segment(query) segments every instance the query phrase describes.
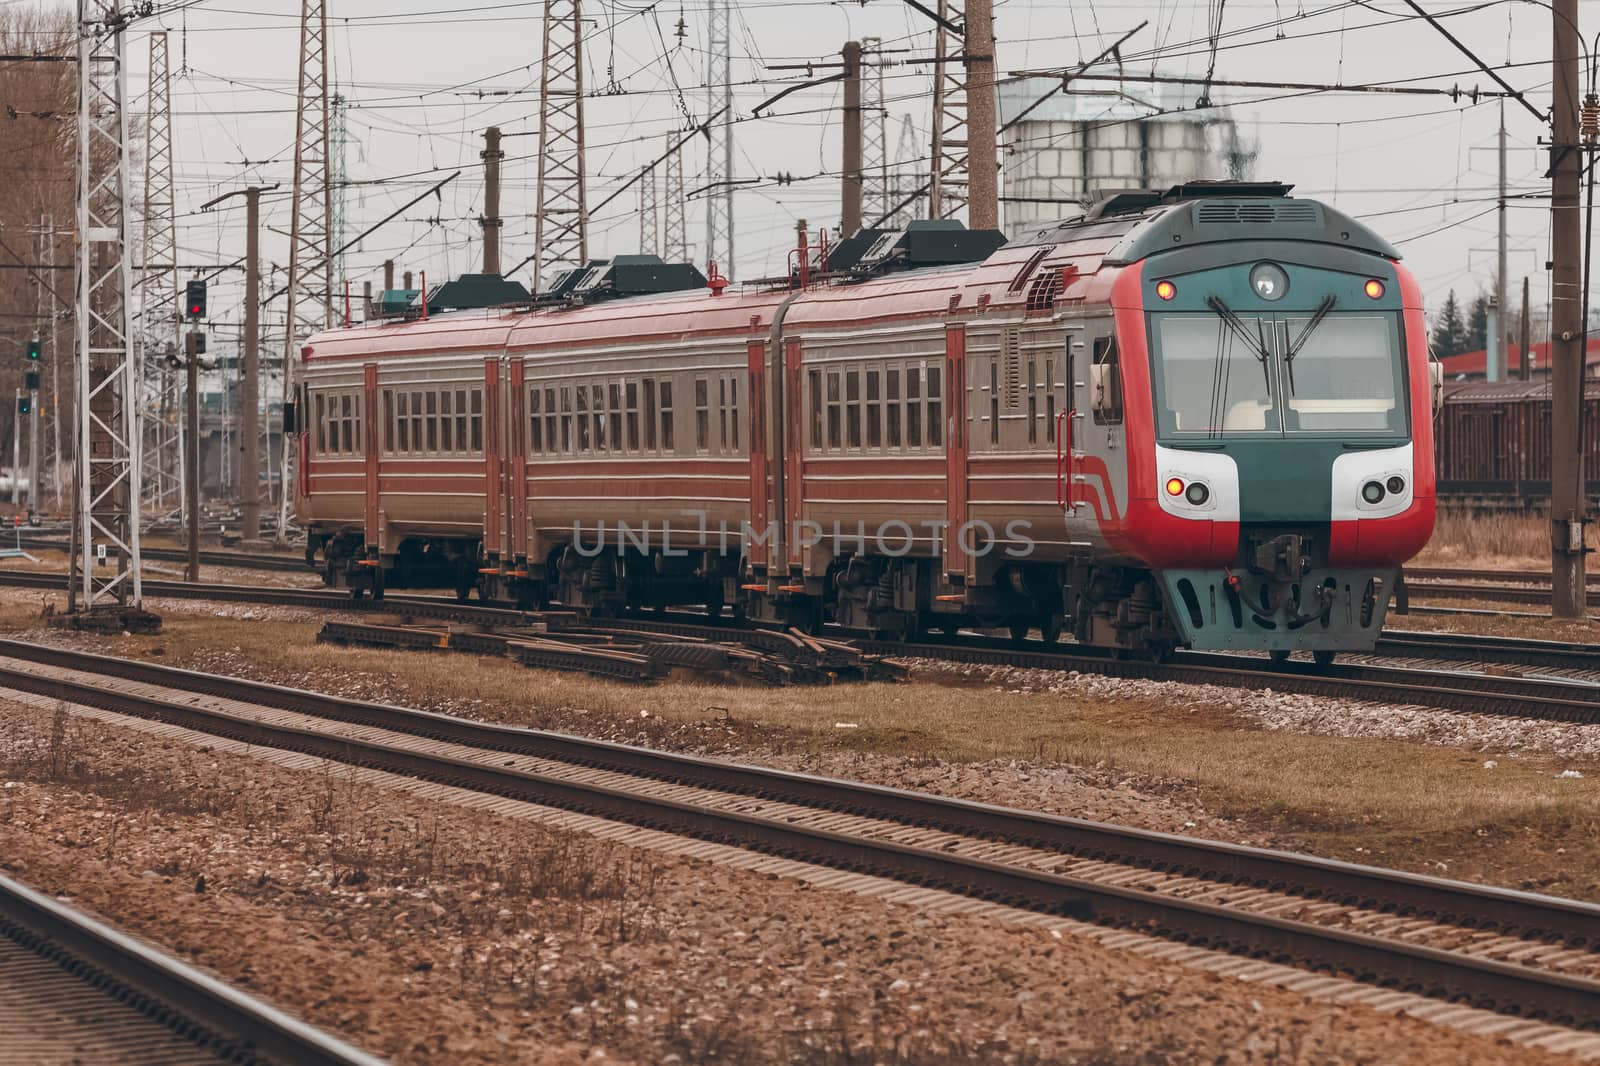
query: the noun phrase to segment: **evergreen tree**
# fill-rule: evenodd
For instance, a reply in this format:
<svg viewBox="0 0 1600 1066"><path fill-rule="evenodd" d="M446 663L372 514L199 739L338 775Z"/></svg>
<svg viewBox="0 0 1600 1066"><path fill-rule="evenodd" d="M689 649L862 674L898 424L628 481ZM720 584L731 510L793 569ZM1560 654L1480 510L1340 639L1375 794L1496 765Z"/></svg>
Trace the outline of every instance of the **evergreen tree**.
<svg viewBox="0 0 1600 1066"><path fill-rule="evenodd" d="M1487 348L1488 312L1488 295L1480 293L1470 305L1462 351L1479 351Z"/></svg>
<svg viewBox="0 0 1600 1066"><path fill-rule="evenodd" d="M1465 350L1466 327L1456 295L1452 288L1436 322L1431 341L1435 356L1441 358L1458 353Z"/></svg>

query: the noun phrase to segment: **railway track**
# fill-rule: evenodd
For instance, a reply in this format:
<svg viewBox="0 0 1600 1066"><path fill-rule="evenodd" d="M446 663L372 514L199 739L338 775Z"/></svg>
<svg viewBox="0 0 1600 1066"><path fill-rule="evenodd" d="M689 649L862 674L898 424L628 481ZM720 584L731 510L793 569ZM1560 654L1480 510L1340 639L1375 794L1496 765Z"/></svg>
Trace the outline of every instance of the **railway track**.
<svg viewBox="0 0 1600 1066"><path fill-rule="evenodd" d="M206 1063L258 1064L280 1066L377 1066L380 1061L90 917L5 876L0 876L0 1044L0 1057L9 1062L113 1061L131 1066L183 1066Z"/></svg>
<svg viewBox="0 0 1600 1066"><path fill-rule="evenodd" d="M0 641L0 687L239 741L583 813L657 832L661 831L1173 940L1180 945L1292 966L1564 1026L1600 1028L1600 906L1281 852L1202 840L458 718L21 642Z"/></svg>
<svg viewBox="0 0 1600 1066"><path fill-rule="evenodd" d="M1535 676L1360 662L1321 667L1292 662L1275 667L1263 658L1214 653L1181 652L1166 662L1118 659L1094 650L1018 645L1005 639L974 637L951 643L909 643L853 639L852 646L875 655L935 659L967 663L1095 673L1110 676L1204 684L1433 707L1437 709L1579 723L1600 723L1600 684L1585 678ZM304 607L341 612L390 614L485 625L521 625L537 619L538 614L435 596L392 596L380 603L352 601L346 592L322 589L290 589L145 581L146 595ZM1488 661L1507 662L1523 651L1546 665L1575 670L1595 670L1595 659L1581 645L1487 637ZM1472 644L1459 635L1405 634L1388 646L1408 658L1461 661L1471 655ZM603 626L618 630L646 630L700 639L727 639L728 626L679 622L680 614L661 619L608 619ZM63 575L0 570L0 584L54 590L62 587ZM744 635L753 640L763 640L758 629Z"/></svg>
<svg viewBox="0 0 1600 1066"><path fill-rule="evenodd" d="M202 549L199 553L199 562L204 565L253 570L314 574L314 570L306 564L303 557L272 553L255 553L214 549ZM186 562L189 556L186 549L142 545L140 551L143 558L159 561ZM24 535L19 542L23 548L44 549L66 551L69 547L69 542L63 539L32 537Z"/></svg>

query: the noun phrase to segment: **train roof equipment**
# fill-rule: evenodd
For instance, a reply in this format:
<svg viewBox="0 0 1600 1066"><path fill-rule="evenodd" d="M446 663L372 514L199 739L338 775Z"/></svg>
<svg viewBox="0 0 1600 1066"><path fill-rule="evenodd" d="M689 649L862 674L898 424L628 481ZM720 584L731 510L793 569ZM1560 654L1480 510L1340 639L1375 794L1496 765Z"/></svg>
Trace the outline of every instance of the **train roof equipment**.
<svg viewBox="0 0 1600 1066"><path fill-rule="evenodd" d="M534 301L538 305L561 304L587 304L599 300L630 296L661 294L707 287L707 277L691 263L669 263L652 254L616 255L609 259L591 259L585 265L568 270L558 275L548 290L537 295Z"/></svg>

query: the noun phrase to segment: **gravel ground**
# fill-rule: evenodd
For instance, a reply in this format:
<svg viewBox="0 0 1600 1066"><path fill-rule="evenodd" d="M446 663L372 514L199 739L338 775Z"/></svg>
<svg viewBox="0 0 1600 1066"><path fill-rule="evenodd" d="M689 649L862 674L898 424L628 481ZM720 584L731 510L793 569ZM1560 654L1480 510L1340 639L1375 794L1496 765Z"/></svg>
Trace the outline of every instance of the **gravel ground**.
<svg viewBox="0 0 1600 1066"><path fill-rule="evenodd" d="M1067 937L808 888L800 883L634 850L313 773L304 773L17 704L0 704L0 866L162 944L386 1056L408 1063L579 1062L1027 1063L1304 1062L1554 1062L1550 1057L1360 1008L1344 1008L1089 946Z"/></svg>

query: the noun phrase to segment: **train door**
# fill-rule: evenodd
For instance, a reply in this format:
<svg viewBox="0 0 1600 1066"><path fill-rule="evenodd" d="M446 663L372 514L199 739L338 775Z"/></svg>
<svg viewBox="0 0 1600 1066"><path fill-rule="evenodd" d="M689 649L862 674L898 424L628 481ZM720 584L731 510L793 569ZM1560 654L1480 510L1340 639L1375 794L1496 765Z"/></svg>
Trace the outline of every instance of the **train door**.
<svg viewBox="0 0 1600 1066"><path fill-rule="evenodd" d="M483 440L484 482L483 553L491 573L498 568L503 549L502 531L504 520L504 485L500 419L500 361L498 357L487 357L484 362Z"/></svg>
<svg viewBox="0 0 1600 1066"><path fill-rule="evenodd" d="M508 485L509 542L508 550L519 579L528 577L529 534L527 398L525 384L525 361L519 356L511 359L506 369L506 395L508 410L505 438L507 442L506 474Z"/></svg>
<svg viewBox="0 0 1600 1066"><path fill-rule="evenodd" d="M766 533L769 514L768 456L769 444L767 433L765 345L760 342L749 342L747 349L748 380L747 385L748 411L750 526L755 535L749 542L749 562L751 566L764 568L768 565L770 540Z"/></svg>
<svg viewBox="0 0 1600 1066"><path fill-rule="evenodd" d="M1065 340L1069 389L1067 409L1057 414L1058 496L1074 539L1101 538L1116 524L1126 503L1127 455L1124 430L1121 355L1110 317L1093 319L1068 332Z"/></svg>
<svg viewBox="0 0 1600 1066"><path fill-rule="evenodd" d="M386 421L387 413L381 409L378 386L378 365L373 361L363 366L363 389L362 446L364 458L364 541L369 553L381 554L386 550L380 479L380 449L383 439L380 423Z"/></svg>
<svg viewBox="0 0 1600 1066"><path fill-rule="evenodd" d="M785 344L785 421L789 431L784 435L785 494L783 541L786 548L788 566L798 569L804 565L804 550L807 539L802 533L804 492L803 480L805 447L802 396L802 345L800 339L786 339Z"/></svg>
<svg viewBox="0 0 1600 1066"><path fill-rule="evenodd" d="M946 329L946 433L946 521L942 549L944 569L947 577L973 578L972 561L963 547L962 529L967 521L969 477L966 404L968 388L966 369L966 333L964 325L953 325Z"/></svg>

